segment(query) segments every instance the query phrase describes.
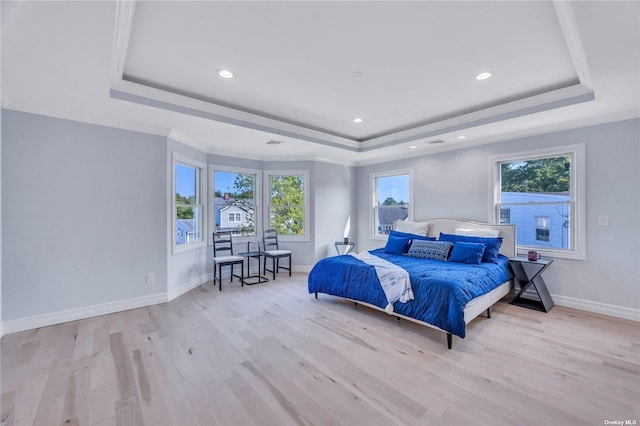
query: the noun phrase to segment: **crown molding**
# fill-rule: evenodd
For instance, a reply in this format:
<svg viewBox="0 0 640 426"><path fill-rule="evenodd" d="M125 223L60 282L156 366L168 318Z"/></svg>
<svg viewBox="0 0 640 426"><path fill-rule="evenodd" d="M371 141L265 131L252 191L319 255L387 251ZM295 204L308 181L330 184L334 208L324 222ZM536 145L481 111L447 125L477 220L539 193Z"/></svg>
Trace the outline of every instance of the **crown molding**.
<svg viewBox="0 0 640 426"><path fill-rule="evenodd" d="M116 15L113 48L111 75L112 86L123 79L124 71L134 16L136 0L118 0L116 3Z"/></svg>
<svg viewBox="0 0 640 426"><path fill-rule="evenodd" d="M568 49L580 82L582 84L587 87L592 88L593 86L583 45L576 17L574 11L572 1L560 1L554 0L553 3L560 26Z"/></svg>
<svg viewBox="0 0 640 426"><path fill-rule="evenodd" d="M419 140L493 123L583 102L594 100L593 91L582 84L575 84L567 87L520 99L439 121L415 128L368 140L363 142L361 151L365 152L370 150Z"/></svg>

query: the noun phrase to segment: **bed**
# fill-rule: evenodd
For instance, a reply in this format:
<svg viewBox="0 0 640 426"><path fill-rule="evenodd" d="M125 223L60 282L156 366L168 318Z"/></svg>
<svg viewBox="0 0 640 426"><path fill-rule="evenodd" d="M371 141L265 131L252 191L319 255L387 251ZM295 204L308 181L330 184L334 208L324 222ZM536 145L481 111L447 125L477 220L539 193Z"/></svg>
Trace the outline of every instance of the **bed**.
<svg viewBox="0 0 640 426"><path fill-rule="evenodd" d="M483 223L462 219L436 218L412 223L427 229L426 236L433 238L440 237L441 233L449 236L458 234L475 235L468 240L475 241L475 236L498 235L502 241L492 262L473 264L410 257L405 254L387 253L384 248L368 251L375 259L379 258L405 270L410 280L413 299L403 303L399 301L392 304L391 310L376 268L357 256L341 255L320 260L309 273L308 290L310 294L324 293L344 298L359 304L387 312L394 316L432 327L446 332L448 349L452 348L453 334L463 338L466 334L466 324L484 312L491 318L491 307L511 291L513 278L507 259L516 255L516 233L514 225L500 225Z"/></svg>

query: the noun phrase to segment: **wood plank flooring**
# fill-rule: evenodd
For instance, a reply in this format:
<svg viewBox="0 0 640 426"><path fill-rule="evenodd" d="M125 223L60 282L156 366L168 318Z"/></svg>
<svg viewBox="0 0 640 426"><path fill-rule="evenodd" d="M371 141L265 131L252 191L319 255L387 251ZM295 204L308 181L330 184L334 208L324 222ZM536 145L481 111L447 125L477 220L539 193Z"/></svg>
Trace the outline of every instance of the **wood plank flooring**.
<svg viewBox="0 0 640 426"><path fill-rule="evenodd" d="M2 425L421 425L604 425L606 420L640 420L640 324L556 306L547 314L499 302L491 319L480 317L468 325L467 339L454 338L452 351L447 349L444 333L406 321L399 321L383 313L323 294L317 300L306 292L306 273L288 278L282 273L275 282L241 288L238 283L224 283L221 294L210 282L169 303L3 336L0 380Z"/></svg>

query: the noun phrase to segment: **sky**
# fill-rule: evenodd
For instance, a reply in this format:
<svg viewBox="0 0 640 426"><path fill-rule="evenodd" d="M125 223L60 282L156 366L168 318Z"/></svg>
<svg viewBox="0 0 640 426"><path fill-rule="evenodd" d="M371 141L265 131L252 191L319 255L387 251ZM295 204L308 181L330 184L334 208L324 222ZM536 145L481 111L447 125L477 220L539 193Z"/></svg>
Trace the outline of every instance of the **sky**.
<svg viewBox="0 0 640 426"><path fill-rule="evenodd" d="M194 179L196 172L194 168L180 164L176 164L176 192L177 192L186 197L195 195L195 179ZM233 191L233 185L235 177L238 173L222 172L216 172L215 186L214 190L218 190L223 193L227 191Z"/></svg>
<svg viewBox="0 0 640 426"><path fill-rule="evenodd" d="M398 202L402 201L406 202L410 202L409 189L409 175L401 175L399 176L377 177L378 199L381 204L386 198L391 197Z"/></svg>
<svg viewBox="0 0 640 426"><path fill-rule="evenodd" d="M187 166L180 164L176 164L176 192L183 196L187 197L195 195L195 181L196 169L192 167Z"/></svg>

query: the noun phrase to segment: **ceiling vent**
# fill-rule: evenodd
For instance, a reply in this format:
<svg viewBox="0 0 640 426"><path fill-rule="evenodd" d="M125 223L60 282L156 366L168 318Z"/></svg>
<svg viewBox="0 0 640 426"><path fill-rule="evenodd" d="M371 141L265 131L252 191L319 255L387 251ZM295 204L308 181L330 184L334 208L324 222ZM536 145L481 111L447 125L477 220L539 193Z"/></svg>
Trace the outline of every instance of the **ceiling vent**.
<svg viewBox="0 0 640 426"><path fill-rule="evenodd" d="M268 145L278 145L286 143L284 141L274 140L269 140L269 141L265 143Z"/></svg>

